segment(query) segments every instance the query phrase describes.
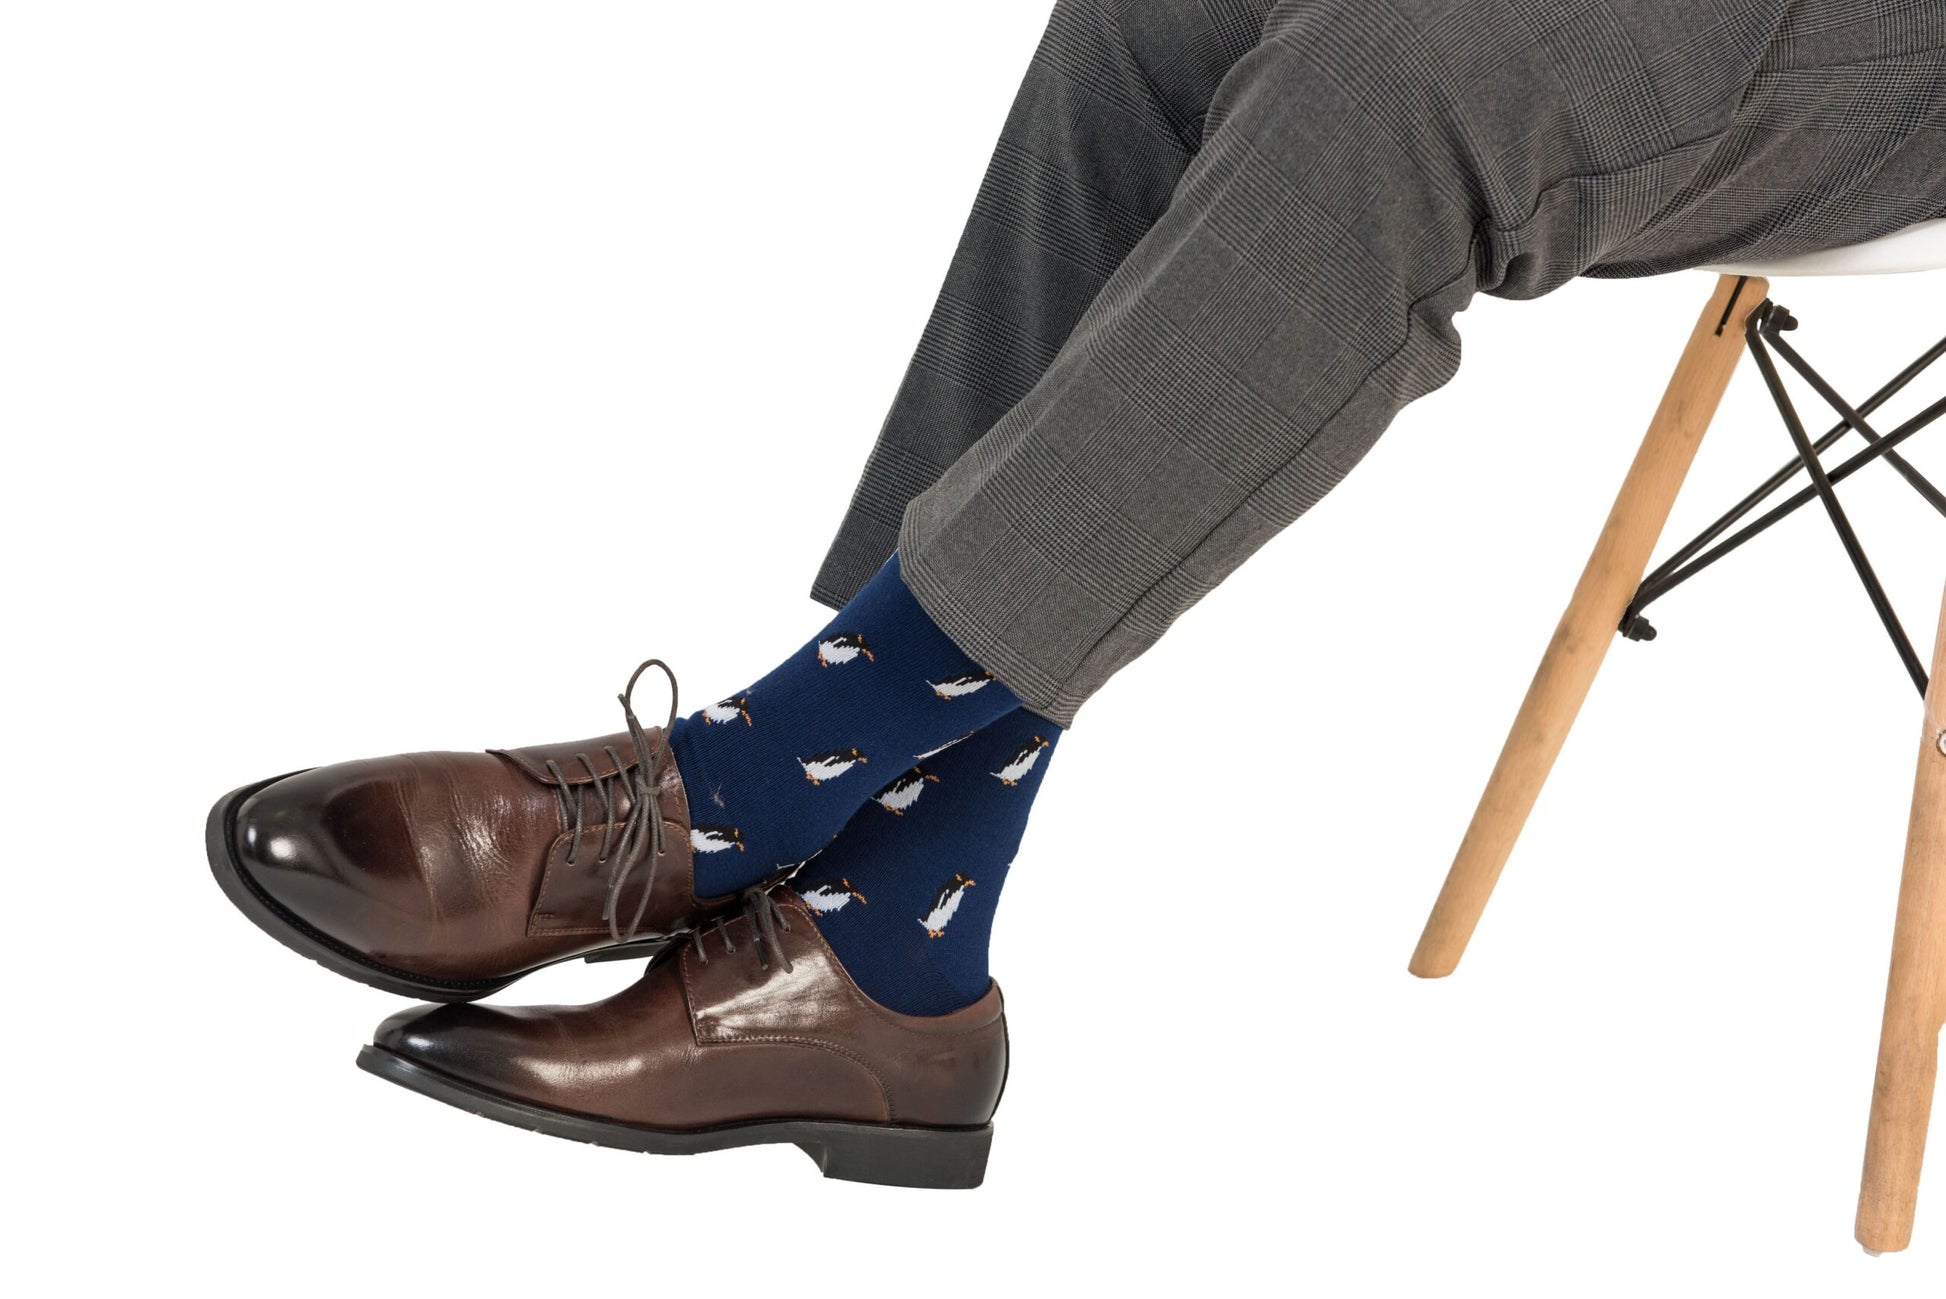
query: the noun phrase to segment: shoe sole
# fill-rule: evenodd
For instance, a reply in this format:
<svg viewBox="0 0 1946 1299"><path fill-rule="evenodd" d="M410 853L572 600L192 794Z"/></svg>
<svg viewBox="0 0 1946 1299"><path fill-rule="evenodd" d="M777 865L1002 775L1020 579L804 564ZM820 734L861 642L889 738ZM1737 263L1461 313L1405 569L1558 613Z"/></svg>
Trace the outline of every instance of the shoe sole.
<svg viewBox="0 0 1946 1299"><path fill-rule="evenodd" d="M595 962L648 958L667 945L668 938L641 940L584 954L560 957L502 977L477 980L442 980L414 974L379 962L316 929L278 903L250 875L234 853L237 811L249 796L295 773L289 773L233 790L213 806L206 824L206 853L216 881L236 908L269 936L335 974L398 995L439 1002L469 1002L498 992L526 975L555 964L578 959Z"/></svg>
<svg viewBox="0 0 1946 1299"><path fill-rule="evenodd" d="M544 1134L601 1146L661 1155L690 1155L763 1144L793 1144L817 1163L824 1177L871 1184L924 1189L972 1189L982 1184L992 1137L992 1124L974 1128L928 1128L819 1120L771 1120L685 1131L649 1128L558 1110L502 1096L375 1045L363 1046L356 1061L361 1069L409 1090L488 1119Z"/></svg>

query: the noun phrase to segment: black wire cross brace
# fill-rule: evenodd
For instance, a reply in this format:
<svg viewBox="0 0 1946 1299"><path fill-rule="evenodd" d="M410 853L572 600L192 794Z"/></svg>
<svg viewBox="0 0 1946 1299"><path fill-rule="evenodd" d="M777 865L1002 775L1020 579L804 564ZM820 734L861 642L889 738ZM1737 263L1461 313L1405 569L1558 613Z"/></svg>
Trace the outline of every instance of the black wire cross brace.
<svg viewBox="0 0 1946 1299"><path fill-rule="evenodd" d="M1836 495L1834 486L1873 460L1885 459L1939 514L1946 517L1946 496L1895 450L1898 446L1946 413L1946 398L1939 399L1883 436L1869 422L1869 416L1946 353L1944 337L1854 409L1781 335L1799 325L1786 309L1767 299L1746 319L1745 339L1793 442L1797 456L1647 576L1624 612L1618 630L1632 640L1654 640L1657 632L1642 613L1648 605L1815 498L1821 502L1910 677L1923 696L1928 688L1927 670L1896 614ZM1814 441L1808 435L1773 358L1773 351L1801 376L1840 417L1840 422ZM1827 471L1819 455L1854 428L1869 446ZM1802 470L1810 483L1742 528L1730 531Z"/></svg>

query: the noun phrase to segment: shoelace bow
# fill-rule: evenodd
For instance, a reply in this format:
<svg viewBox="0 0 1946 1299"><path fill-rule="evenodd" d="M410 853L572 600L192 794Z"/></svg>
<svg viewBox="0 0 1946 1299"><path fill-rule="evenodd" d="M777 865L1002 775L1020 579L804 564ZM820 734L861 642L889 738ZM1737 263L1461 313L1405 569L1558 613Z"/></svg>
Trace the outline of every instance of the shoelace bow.
<svg viewBox="0 0 1946 1299"><path fill-rule="evenodd" d="M774 953L786 973L794 969L779 933L793 932L787 915L777 903L776 894L783 885L767 882L743 889L741 917L749 921L761 969L770 969L770 955ZM692 935L693 950L705 966L710 960L704 941L708 934L717 933L722 936L725 952L734 953L737 949L729 928L731 922L739 918L739 914L727 914L707 926L698 928Z"/></svg>
<svg viewBox="0 0 1946 1299"><path fill-rule="evenodd" d="M595 864L607 864L614 855L602 916L616 942L634 938L653 893L657 868L666 849L664 826L654 774L655 761L677 716L678 687L674 671L660 659L649 659L638 665L619 697L637 760L631 771L611 744L602 750L616 768L613 777L603 777L585 752L575 758L587 771L603 810L602 843ZM632 693L642 673L653 666L667 675L671 691L668 717L654 746L632 708ZM584 826L584 801L556 761L549 759L545 766L554 780L563 830L572 832L566 862L574 864ZM633 915L625 930L617 921L617 901L631 873L641 861L647 847L650 866ZM615 784L629 796L630 804L617 841L615 829L616 795Z"/></svg>

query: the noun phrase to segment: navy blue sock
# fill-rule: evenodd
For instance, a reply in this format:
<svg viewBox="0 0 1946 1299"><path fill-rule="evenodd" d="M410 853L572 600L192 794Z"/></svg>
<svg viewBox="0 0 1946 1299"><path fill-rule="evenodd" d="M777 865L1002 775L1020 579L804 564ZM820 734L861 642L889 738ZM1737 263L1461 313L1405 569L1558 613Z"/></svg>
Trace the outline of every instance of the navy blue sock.
<svg viewBox="0 0 1946 1299"><path fill-rule="evenodd" d="M918 1015L943 1014L975 1002L989 987L988 948L995 905L1061 729L1021 708L917 765L882 790L792 882L847 971L866 994L893 1011Z"/></svg>
<svg viewBox="0 0 1946 1299"><path fill-rule="evenodd" d="M930 619L903 583L896 554L817 636L752 686L675 723L668 738L689 799L697 892L705 897L733 892L816 853L890 780L941 747L1019 708L1019 698L971 661Z"/></svg>

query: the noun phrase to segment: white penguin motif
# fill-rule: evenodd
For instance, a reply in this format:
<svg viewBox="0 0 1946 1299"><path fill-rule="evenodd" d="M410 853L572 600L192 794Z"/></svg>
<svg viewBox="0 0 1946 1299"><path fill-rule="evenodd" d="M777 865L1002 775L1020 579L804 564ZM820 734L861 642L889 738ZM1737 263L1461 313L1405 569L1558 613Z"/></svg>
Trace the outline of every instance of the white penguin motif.
<svg viewBox="0 0 1946 1299"><path fill-rule="evenodd" d="M841 879L835 882L822 883L799 892L798 896L814 914L827 915L841 910L854 899L864 905L868 900L851 886L848 879Z"/></svg>
<svg viewBox="0 0 1946 1299"><path fill-rule="evenodd" d="M748 696L735 696L704 707L701 711L705 724L724 724L740 719L748 726L754 725L750 714Z"/></svg>
<svg viewBox="0 0 1946 1299"><path fill-rule="evenodd" d="M858 633L842 633L818 641L817 652L821 665L826 667L849 662L861 655L868 661L876 661L862 634Z"/></svg>
<svg viewBox="0 0 1946 1299"><path fill-rule="evenodd" d="M896 815L901 815L916 802L922 792L926 781L937 783L940 779L937 775L916 766L897 778L875 796L873 800Z"/></svg>
<svg viewBox="0 0 1946 1299"><path fill-rule="evenodd" d="M733 847L740 851L746 850L738 827L730 826L696 824L691 826L690 837L693 850L699 853L714 853Z"/></svg>
<svg viewBox="0 0 1946 1299"><path fill-rule="evenodd" d="M970 737L975 732L968 732L925 752L915 755L915 761L921 761L939 754Z"/></svg>
<svg viewBox="0 0 1946 1299"><path fill-rule="evenodd" d="M1041 750L1049 746L1049 740L1037 735L1012 756L999 770L991 774L1008 786L1015 786L1036 765Z"/></svg>
<svg viewBox="0 0 1946 1299"><path fill-rule="evenodd" d="M926 930L930 938L942 937L946 927L958 909L965 889L974 885L975 881L957 872L951 879L941 886L927 914L918 921Z"/></svg>
<svg viewBox="0 0 1946 1299"><path fill-rule="evenodd" d="M931 681L927 683L941 699L950 699L972 694L990 684L994 679L990 673L983 671L976 671L952 677L936 682Z"/></svg>
<svg viewBox="0 0 1946 1299"><path fill-rule="evenodd" d="M842 775L854 766L868 761L865 755L855 747L816 754L809 758L798 759L807 779L816 786Z"/></svg>

